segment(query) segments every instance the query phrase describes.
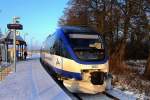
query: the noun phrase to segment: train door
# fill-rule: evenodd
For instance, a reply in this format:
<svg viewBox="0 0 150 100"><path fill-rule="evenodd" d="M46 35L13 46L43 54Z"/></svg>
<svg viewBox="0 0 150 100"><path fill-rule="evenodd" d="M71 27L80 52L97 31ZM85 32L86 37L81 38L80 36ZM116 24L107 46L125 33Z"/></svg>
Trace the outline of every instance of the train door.
<svg viewBox="0 0 150 100"><path fill-rule="evenodd" d="M60 74L63 74L63 69L64 71L63 64L63 55L62 57L63 53L63 49L62 44L62 40L60 38L60 55L61 59L60 57L61 61L61 65L62 73Z"/></svg>
<svg viewBox="0 0 150 100"><path fill-rule="evenodd" d="M61 45L62 43L60 39L57 39L54 47L55 49L55 59L54 57L55 61L56 68L57 74L58 72L61 76L63 73L63 59L61 55L62 55L62 50Z"/></svg>

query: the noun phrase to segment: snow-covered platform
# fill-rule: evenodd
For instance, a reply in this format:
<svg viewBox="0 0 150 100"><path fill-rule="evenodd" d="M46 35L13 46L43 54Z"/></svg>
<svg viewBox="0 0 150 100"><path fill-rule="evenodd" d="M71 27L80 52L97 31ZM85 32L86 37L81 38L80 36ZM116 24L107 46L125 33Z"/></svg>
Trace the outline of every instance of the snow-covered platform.
<svg viewBox="0 0 150 100"><path fill-rule="evenodd" d="M39 60L37 59L33 60L24 61L17 63L17 71L16 73L12 73L4 80L0 83L0 100L71 100L71 98L60 88L50 76L45 70L42 66Z"/></svg>

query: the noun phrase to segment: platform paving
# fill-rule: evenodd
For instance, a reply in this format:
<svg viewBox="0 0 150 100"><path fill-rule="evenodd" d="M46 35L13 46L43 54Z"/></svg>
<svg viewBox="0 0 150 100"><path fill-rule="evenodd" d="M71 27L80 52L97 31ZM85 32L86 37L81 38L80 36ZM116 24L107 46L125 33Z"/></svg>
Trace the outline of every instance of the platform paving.
<svg viewBox="0 0 150 100"><path fill-rule="evenodd" d="M0 82L0 100L71 100L71 99L59 86L50 76L45 70L38 59L33 60L24 61L17 63L17 69L16 73L11 73L8 77L7 75L6 79Z"/></svg>

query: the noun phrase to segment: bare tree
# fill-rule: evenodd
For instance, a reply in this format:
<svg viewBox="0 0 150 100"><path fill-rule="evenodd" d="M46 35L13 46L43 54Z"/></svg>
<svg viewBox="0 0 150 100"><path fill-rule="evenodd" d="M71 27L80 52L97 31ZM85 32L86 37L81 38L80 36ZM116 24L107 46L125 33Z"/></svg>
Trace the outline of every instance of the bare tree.
<svg viewBox="0 0 150 100"><path fill-rule="evenodd" d="M148 58L146 67L144 75L150 80L150 54L149 52L149 57Z"/></svg>
<svg viewBox="0 0 150 100"><path fill-rule="evenodd" d="M58 24L61 25L78 25L76 26L84 25L88 25L88 19L87 15L88 17L87 10L88 10L87 7L88 1L80 0L70 0L68 3L68 8L65 9L64 14L60 19Z"/></svg>
<svg viewBox="0 0 150 100"><path fill-rule="evenodd" d="M144 76L150 80L150 33L149 35L149 55L147 60L147 64L145 70ZM149 24L149 26L150 26L150 25ZM149 28L150 30L150 27Z"/></svg>
<svg viewBox="0 0 150 100"><path fill-rule="evenodd" d="M139 41L135 43L137 44L135 45L139 45L147 36L147 34L150 31L147 29L148 21L146 15L147 17L147 12L149 12L148 7L149 9L148 1L146 0L70 0L68 4L68 7L65 9L64 14L60 19L59 21L59 25L86 25L92 27L97 31L104 35L104 36L108 42L109 46L110 66L110 70L114 72L118 72L122 73L124 67L125 68L126 67L125 62L126 54L127 50L129 52L126 48L129 41Z"/></svg>

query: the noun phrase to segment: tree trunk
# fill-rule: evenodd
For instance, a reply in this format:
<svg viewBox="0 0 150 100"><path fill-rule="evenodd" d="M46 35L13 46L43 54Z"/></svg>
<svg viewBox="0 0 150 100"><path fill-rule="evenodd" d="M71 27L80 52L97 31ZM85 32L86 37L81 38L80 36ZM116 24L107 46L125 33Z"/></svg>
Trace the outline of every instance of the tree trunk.
<svg viewBox="0 0 150 100"><path fill-rule="evenodd" d="M146 67L145 71L144 76L150 80L150 54L149 52L149 57L148 58Z"/></svg>
<svg viewBox="0 0 150 100"><path fill-rule="evenodd" d="M129 15L125 18L124 27L124 35L123 39L119 42L118 42L116 47L114 51L110 57L109 65L110 67L110 71L117 74L122 73L123 73L127 70L125 70L126 66L125 68L126 64L124 63L125 53L127 42L128 35L128 31L130 20L130 15Z"/></svg>
<svg viewBox="0 0 150 100"><path fill-rule="evenodd" d="M109 61L110 71L113 73L119 74L124 72L124 70L123 70L125 67L124 58L125 54L125 50L127 43L122 41L123 42L118 43L118 44L115 49L113 53L111 55Z"/></svg>

